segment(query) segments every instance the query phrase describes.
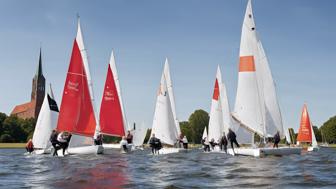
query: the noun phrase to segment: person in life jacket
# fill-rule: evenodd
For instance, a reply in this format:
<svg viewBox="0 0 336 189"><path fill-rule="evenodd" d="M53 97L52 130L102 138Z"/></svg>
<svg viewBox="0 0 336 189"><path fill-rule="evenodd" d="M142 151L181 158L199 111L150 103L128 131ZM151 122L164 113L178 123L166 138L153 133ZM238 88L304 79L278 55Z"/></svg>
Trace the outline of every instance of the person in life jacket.
<svg viewBox="0 0 336 189"><path fill-rule="evenodd" d="M50 139L49 139L54 149L53 157L54 156L56 156L54 155L58 156L57 152L60 148L59 143L57 139L58 135L58 132L55 130L53 130L50 136Z"/></svg>
<svg viewBox="0 0 336 189"><path fill-rule="evenodd" d="M102 134L98 134L96 138L94 140L94 144L97 145L102 145L103 143L103 135Z"/></svg>
<svg viewBox="0 0 336 189"><path fill-rule="evenodd" d="M29 138L28 143L27 141L25 148L26 146L26 151L30 153L32 153L34 150L34 146L31 138L30 140Z"/></svg>
<svg viewBox="0 0 336 189"><path fill-rule="evenodd" d="M210 150L210 144L207 138L208 137L204 137L204 139L202 139L203 148L205 152L209 152Z"/></svg>
<svg viewBox="0 0 336 189"><path fill-rule="evenodd" d="M225 132L223 132L223 136L221 138L220 142L220 146L222 151L226 151L224 152L227 153L227 148L228 142L226 137Z"/></svg>
<svg viewBox="0 0 336 189"><path fill-rule="evenodd" d="M278 130L277 132L274 136L274 143L273 148L276 148L274 147L278 148L278 144L280 141L280 135Z"/></svg>
<svg viewBox="0 0 336 189"><path fill-rule="evenodd" d="M209 142L212 150L214 150L214 147L219 144L215 142L214 138L212 138L210 142Z"/></svg>
<svg viewBox="0 0 336 189"><path fill-rule="evenodd" d="M63 155L65 154L65 150L68 148L70 140L72 136L70 133L66 132L62 132L58 134L57 139L57 140L59 143L60 148L64 149L63 150Z"/></svg>
<svg viewBox="0 0 336 189"><path fill-rule="evenodd" d="M229 131L227 135L227 139L230 141L232 150L234 150L233 143L235 143L235 144L239 149L240 146L237 141L236 139L236 135L230 128Z"/></svg>
<svg viewBox="0 0 336 189"><path fill-rule="evenodd" d="M128 143L128 144L132 144L133 142L133 135L132 135L130 130L129 129L127 135L126 139Z"/></svg>
<svg viewBox="0 0 336 189"><path fill-rule="evenodd" d="M186 136L184 136L182 140L183 146L184 149L188 149L188 141Z"/></svg>
<svg viewBox="0 0 336 189"><path fill-rule="evenodd" d="M125 151L123 152L128 152L128 142L126 137L124 136L123 136L121 141L120 142L120 147Z"/></svg>
<svg viewBox="0 0 336 189"><path fill-rule="evenodd" d="M162 145L160 139L156 138L154 133L153 133L151 138L150 139L149 143L151 148L152 148L152 154L160 153L159 152L159 151L162 147Z"/></svg>

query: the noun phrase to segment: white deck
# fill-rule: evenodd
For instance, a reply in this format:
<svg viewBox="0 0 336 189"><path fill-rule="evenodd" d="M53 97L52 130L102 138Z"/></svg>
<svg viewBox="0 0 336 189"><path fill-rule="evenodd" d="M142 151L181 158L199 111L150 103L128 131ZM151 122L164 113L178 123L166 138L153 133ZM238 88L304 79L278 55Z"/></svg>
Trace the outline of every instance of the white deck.
<svg viewBox="0 0 336 189"><path fill-rule="evenodd" d="M279 148L235 148L233 153L233 151L231 148L227 150L229 155L242 155L247 156L262 157L270 155L281 156L286 155L297 154L301 154L302 147L281 147Z"/></svg>

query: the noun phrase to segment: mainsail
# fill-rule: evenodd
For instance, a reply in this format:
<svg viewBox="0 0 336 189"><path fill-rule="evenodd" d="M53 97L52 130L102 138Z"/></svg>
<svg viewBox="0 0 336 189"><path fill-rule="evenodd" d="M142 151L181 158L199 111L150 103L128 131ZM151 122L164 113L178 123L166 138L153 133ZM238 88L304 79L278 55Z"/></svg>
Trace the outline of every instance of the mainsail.
<svg viewBox="0 0 336 189"><path fill-rule="evenodd" d="M203 139L207 137L208 137L207 131L207 127L205 125L203 133L202 138Z"/></svg>
<svg viewBox="0 0 336 189"><path fill-rule="evenodd" d="M110 62L108 66L107 75L103 95L101 104L100 115L100 128L102 133L105 134L115 136L125 136L125 123L124 115L122 107L122 102L120 92L119 80L118 79L117 72L115 64L113 52L112 51Z"/></svg>
<svg viewBox="0 0 336 189"><path fill-rule="evenodd" d="M57 130L62 131L68 131L77 134L72 137L70 144L70 146L79 146L83 145L92 144L91 138L99 128L99 124L97 124L96 116L94 106L93 87L86 52L84 45L80 26L80 22L78 20L78 27L77 36L74 42L68 71L65 83L64 88L60 111L59 117L57 125Z"/></svg>
<svg viewBox="0 0 336 189"><path fill-rule="evenodd" d="M279 130L282 139L284 136L284 132L280 110L277 99L273 78L271 73L266 55L261 42L257 35L253 15L251 1L249 0L247 6L242 29L240 48L239 75L235 107L232 115L240 124L243 127L253 134L256 133L264 137L273 136Z"/></svg>
<svg viewBox="0 0 336 189"><path fill-rule="evenodd" d="M170 94L168 90L166 77L165 72L165 68L162 74L162 75L158 94L156 104L154 116L152 129L152 133L164 143L166 144L173 145L175 144L178 137L178 131L176 125L176 123L174 117L173 110L170 99Z"/></svg>
<svg viewBox="0 0 336 189"><path fill-rule="evenodd" d="M50 90L45 95L41 110L38 117L33 136L33 143L35 148L42 149L50 148L51 144L49 141L49 138L51 134L52 130L56 128L58 116L59 112L57 104L54 98L54 97L50 84Z"/></svg>

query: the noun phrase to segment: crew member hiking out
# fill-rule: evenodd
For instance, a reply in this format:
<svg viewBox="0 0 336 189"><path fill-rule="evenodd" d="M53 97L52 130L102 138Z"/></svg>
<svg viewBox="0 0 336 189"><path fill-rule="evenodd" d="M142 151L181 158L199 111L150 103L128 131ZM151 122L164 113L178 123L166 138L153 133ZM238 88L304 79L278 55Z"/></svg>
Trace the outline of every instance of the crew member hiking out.
<svg viewBox="0 0 336 189"><path fill-rule="evenodd" d="M237 141L236 139L236 135L230 128L227 136L227 139L230 141L232 150L234 150L233 143L239 148L240 146Z"/></svg>
<svg viewBox="0 0 336 189"><path fill-rule="evenodd" d="M278 148L278 144L280 141L280 135L278 130L277 132L274 136L274 143L273 148L276 148L274 147Z"/></svg>
<svg viewBox="0 0 336 189"><path fill-rule="evenodd" d="M152 133L152 136L149 143L152 150L152 154L160 153L159 152L159 151L162 147L162 145L160 139L156 138L154 133L153 135Z"/></svg>

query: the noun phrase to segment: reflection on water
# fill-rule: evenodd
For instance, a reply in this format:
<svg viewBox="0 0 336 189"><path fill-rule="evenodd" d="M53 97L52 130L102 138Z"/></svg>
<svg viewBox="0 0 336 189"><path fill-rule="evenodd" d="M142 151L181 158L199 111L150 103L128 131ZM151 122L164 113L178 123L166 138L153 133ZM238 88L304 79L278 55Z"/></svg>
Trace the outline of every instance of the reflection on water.
<svg viewBox="0 0 336 189"><path fill-rule="evenodd" d="M0 188L19 188L23 187L30 188L148 188L236 188L292 188L319 187L332 188L336 183L336 149L322 149L318 152L284 157L268 157L264 158L242 157L233 157L225 154L205 153L195 150L184 153L156 156L152 156L148 150L135 152L131 154L117 154L85 156L53 157L48 155L44 156L23 156L24 150L18 149L7 150L3 149L0 153Z"/></svg>

